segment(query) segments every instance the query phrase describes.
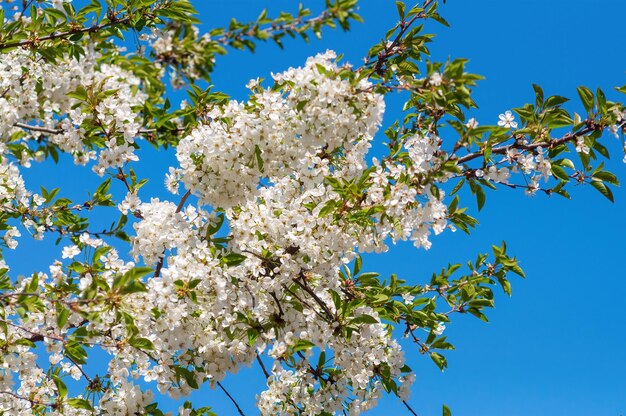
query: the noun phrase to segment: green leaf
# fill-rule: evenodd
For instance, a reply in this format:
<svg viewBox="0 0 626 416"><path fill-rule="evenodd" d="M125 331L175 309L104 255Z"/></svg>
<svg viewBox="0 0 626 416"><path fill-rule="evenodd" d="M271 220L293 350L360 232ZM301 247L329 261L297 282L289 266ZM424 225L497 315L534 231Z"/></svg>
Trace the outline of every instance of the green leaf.
<svg viewBox="0 0 626 416"><path fill-rule="evenodd" d="M61 379L58 374L54 373L51 376L57 388L58 394L61 398L67 396L68 390L66 385Z"/></svg>
<svg viewBox="0 0 626 416"><path fill-rule="evenodd" d="M374 324L381 323L377 319L369 315L364 314L354 318L351 322L351 323L360 324Z"/></svg>
<svg viewBox="0 0 626 416"><path fill-rule="evenodd" d="M569 101L569 99L561 96L551 96L546 100L545 105L546 108L554 107L562 104L568 101Z"/></svg>
<svg viewBox="0 0 626 416"><path fill-rule="evenodd" d="M147 292L148 290L147 288L141 281L137 280L132 280L126 284L119 293L124 294L129 294L143 292Z"/></svg>
<svg viewBox="0 0 626 416"><path fill-rule="evenodd" d="M485 193L483 189L479 184L474 181L470 181L470 188L475 195L476 196L478 209L480 211L483 207L485 203L486 199L486 197Z"/></svg>
<svg viewBox="0 0 626 416"><path fill-rule="evenodd" d="M133 279L137 279L147 275L153 272L153 268L142 266L144 267L135 267L129 271Z"/></svg>
<svg viewBox="0 0 626 416"><path fill-rule="evenodd" d="M154 347L155 348L153 344L150 340L146 338L136 337L131 337L128 342L132 346L138 349L145 350L154 350Z"/></svg>
<svg viewBox="0 0 626 416"><path fill-rule="evenodd" d="M508 268L515 273L523 278L527 277L526 276L522 268L516 263Z"/></svg>
<svg viewBox="0 0 626 416"><path fill-rule="evenodd" d="M539 85L535 84L531 84L535 92L536 98L536 107L539 108L542 106L544 98L544 93L542 89Z"/></svg>
<svg viewBox="0 0 626 416"><path fill-rule="evenodd" d="M235 253L233 252L221 258L222 263L230 267L231 266L235 266L242 263L247 257L244 255L239 253Z"/></svg>
<svg viewBox="0 0 626 416"><path fill-rule="evenodd" d="M92 411L94 410L90 402L87 400L80 398L71 398L73 399L69 399L65 402L70 406L79 409L83 409Z"/></svg>
<svg viewBox="0 0 626 416"><path fill-rule="evenodd" d="M583 104L583 105L588 113L589 113L593 110L594 104L594 97L592 91L587 88L588 87L581 86L577 88L577 91Z"/></svg>
<svg viewBox="0 0 626 416"><path fill-rule="evenodd" d="M14 341L13 340L13 344L18 345L26 346L30 348L35 348L36 346L36 344L32 341L26 338L21 338Z"/></svg>
<svg viewBox="0 0 626 416"><path fill-rule="evenodd" d="M401 20L405 18L405 7L406 7L403 1L396 1L396 5L398 12L398 14Z"/></svg>
<svg viewBox="0 0 626 416"><path fill-rule="evenodd" d="M559 166L564 166L569 168L573 170L575 169L575 165L574 164L570 159L564 158L565 159L560 159L553 162L553 164L555 164Z"/></svg>
<svg viewBox="0 0 626 416"><path fill-rule="evenodd" d="M64 354L77 364L86 364L87 353L83 347L79 342L75 341L70 341L65 344Z"/></svg>
<svg viewBox="0 0 626 416"><path fill-rule="evenodd" d="M320 218L324 217L330 213L335 209L337 202L334 200L329 200L322 208L319 213Z"/></svg>
<svg viewBox="0 0 626 416"><path fill-rule="evenodd" d="M596 92L596 96L598 105L598 110L600 114L606 114L607 112L607 103L605 95L602 90L599 87Z"/></svg>
<svg viewBox="0 0 626 416"><path fill-rule="evenodd" d="M441 355L441 354L434 352L429 353L430 357L433 361L439 368L439 369L443 371L447 366L447 361L444 356Z"/></svg>
<svg viewBox="0 0 626 416"><path fill-rule="evenodd" d="M257 145L255 145L255 155L256 159L260 172L264 173L264 162L262 156L262 152L259 146Z"/></svg>
<svg viewBox="0 0 626 416"><path fill-rule="evenodd" d="M207 228L207 237L212 235L219 231L223 224L225 219L225 217L223 213L222 213L217 216L216 223L214 224L210 224Z"/></svg>
<svg viewBox="0 0 626 416"><path fill-rule="evenodd" d="M451 191L449 195L452 196L456 194L461 188L464 184L465 183L465 179L461 179L454 187Z"/></svg>
<svg viewBox="0 0 626 416"><path fill-rule="evenodd" d="M593 180L589 183L596 189L604 196L612 202L614 202L614 198L612 192L602 181Z"/></svg>
<svg viewBox="0 0 626 416"><path fill-rule="evenodd" d="M92 262L94 262L98 261L101 257L105 255L113 249L113 247L109 246L102 246L95 250L95 251L92 258Z"/></svg>
<svg viewBox="0 0 626 416"><path fill-rule="evenodd" d="M292 348L292 349L294 353L299 351L306 350L313 348L315 344L308 340L301 339L296 342Z"/></svg>
<svg viewBox="0 0 626 416"><path fill-rule="evenodd" d="M59 302L56 303L57 320L57 324L60 329L62 329L67 322L68 319L70 314L70 311L66 308Z"/></svg>
<svg viewBox="0 0 626 416"><path fill-rule="evenodd" d="M597 179L604 182L607 182L613 185L618 186L619 182L616 176L613 174L607 171L598 171L600 172L595 172L591 175L593 179Z"/></svg>
<svg viewBox="0 0 626 416"><path fill-rule="evenodd" d="M44 14L45 14L51 17L53 22L56 22L57 20L66 21L67 19L65 13L60 10L53 8L46 8L48 9L44 9Z"/></svg>
<svg viewBox="0 0 626 416"><path fill-rule="evenodd" d="M375 272L368 272L360 274L357 278L359 280L364 280L376 278L381 275L380 274Z"/></svg>
<svg viewBox="0 0 626 416"><path fill-rule="evenodd" d="M567 182L570 178L566 171L561 167L557 165L553 164L551 166L551 170L555 177Z"/></svg>
<svg viewBox="0 0 626 416"><path fill-rule="evenodd" d="M74 98L80 101L86 101L88 96L86 90L83 86L79 86L75 91L65 94L69 97Z"/></svg>
<svg viewBox="0 0 626 416"><path fill-rule="evenodd" d="M592 148L602 155L608 159L610 156L608 149L598 141L594 141Z"/></svg>
<svg viewBox="0 0 626 416"><path fill-rule="evenodd" d="M362 259L360 255L357 255L357 256L355 260L353 271L353 276L357 276L360 271L362 267Z"/></svg>
<svg viewBox="0 0 626 416"><path fill-rule="evenodd" d="M452 414L450 408L446 405L444 403L442 411L442 416L452 416Z"/></svg>

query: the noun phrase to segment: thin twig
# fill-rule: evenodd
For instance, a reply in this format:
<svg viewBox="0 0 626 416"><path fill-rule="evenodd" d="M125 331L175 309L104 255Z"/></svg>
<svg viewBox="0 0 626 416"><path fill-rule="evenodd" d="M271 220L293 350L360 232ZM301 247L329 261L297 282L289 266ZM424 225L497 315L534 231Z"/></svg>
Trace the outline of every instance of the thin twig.
<svg viewBox="0 0 626 416"><path fill-rule="evenodd" d="M126 174L124 172L121 167L118 167L118 173L117 178L121 180L122 180L128 191L132 193L132 188L128 182L126 178Z"/></svg>
<svg viewBox="0 0 626 416"><path fill-rule="evenodd" d="M62 129L47 128L42 126L32 125L20 122L17 122L13 125L16 127L22 128L26 130L45 133L52 134L62 134L66 131ZM139 135L144 134L148 134L157 132L157 129L139 129L136 134ZM184 128L181 127L171 130L173 132L177 132L184 131ZM119 131L117 132L121 133L124 131Z"/></svg>
<svg viewBox="0 0 626 416"><path fill-rule="evenodd" d="M321 319L326 319L326 317L320 313L317 309L301 298L294 292L285 285L283 284L282 286L287 292L293 296L299 301L315 312Z"/></svg>
<svg viewBox="0 0 626 416"><path fill-rule="evenodd" d="M278 308L279 312L279 316L281 317L285 314L284 313L279 300L275 292L269 292L271 296L274 300Z"/></svg>
<svg viewBox="0 0 626 416"><path fill-rule="evenodd" d="M191 194L191 190L188 190L182 197L179 203L175 212L177 213L181 212L184 206L184 205ZM155 270L154 277L159 277L163 266L164 265L165 253L163 253L160 257L156 267Z"/></svg>
<svg viewBox="0 0 626 416"><path fill-rule="evenodd" d="M61 129L56 129L48 128L40 126L35 126L19 122L18 122L14 124L15 127L19 127L27 130L46 133L51 134L61 134L65 131Z"/></svg>
<svg viewBox="0 0 626 416"><path fill-rule="evenodd" d="M322 301L316 293L308 286L304 280L304 278L302 282L296 278L293 279L293 281L312 297L315 301L323 310L326 314L329 320L334 320L334 316L324 301Z"/></svg>
<svg viewBox="0 0 626 416"><path fill-rule="evenodd" d="M266 378L270 378L270 374L266 368L260 356L257 351L256 358Z"/></svg>
<svg viewBox="0 0 626 416"><path fill-rule="evenodd" d="M0 394L3 394L11 396L19 400L22 400L27 401L31 403L31 406L39 405L49 407L55 407L57 404L53 402L49 403L39 401L25 397L19 395L13 392L9 391L0 391Z"/></svg>
<svg viewBox="0 0 626 416"><path fill-rule="evenodd" d="M91 384L92 382L93 381L83 369L83 368L76 363L71 357L70 355L66 354L65 357L71 361L80 371L87 381Z"/></svg>
<svg viewBox="0 0 626 416"><path fill-rule="evenodd" d="M417 414L405 400L402 400L402 402L407 408L414 416L418 416Z"/></svg>
<svg viewBox="0 0 626 416"><path fill-rule="evenodd" d="M229 393L220 382L217 382L217 384L228 397L233 403L235 406L238 412L241 416L245 416L245 415L240 407L237 402Z"/></svg>
<svg viewBox="0 0 626 416"><path fill-rule="evenodd" d="M396 53L396 49L405 33L412 25L418 19L427 17L427 14L423 11L416 14L408 21L403 20L395 27L400 29L394 40L389 45L384 45L384 49L375 57L376 61L371 61L366 58L366 62L365 66L375 63L374 70L376 73L380 72L383 66L388 59ZM434 0L426 0L422 7L425 10Z"/></svg>
<svg viewBox="0 0 626 416"><path fill-rule="evenodd" d="M33 331L15 323L9 320L4 319L0 319L0 322L4 322L6 324L14 327L28 333L33 335L32 339L33 338L36 338L36 340L43 340L43 338L47 338L52 339L58 341L64 341L64 338L62 336L52 335L46 335L36 332Z"/></svg>

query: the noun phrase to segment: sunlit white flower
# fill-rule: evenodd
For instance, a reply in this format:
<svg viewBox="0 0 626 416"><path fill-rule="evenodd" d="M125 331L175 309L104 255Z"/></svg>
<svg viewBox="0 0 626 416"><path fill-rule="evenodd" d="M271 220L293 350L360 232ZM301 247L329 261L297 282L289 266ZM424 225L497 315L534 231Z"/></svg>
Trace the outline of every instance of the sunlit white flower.
<svg viewBox="0 0 626 416"><path fill-rule="evenodd" d="M80 253L80 249L77 245L73 245L71 246L67 246L63 248L62 253L62 258L66 258L71 259L73 258Z"/></svg>
<svg viewBox="0 0 626 416"><path fill-rule="evenodd" d="M429 83L434 86L439 86L442 84L443 80L442 74L438 72L434 72L429 78Z"/></svg>
<svg viewBox="0 0 626 416"><path fill-rule="evenodd" d="M518 127L518 123L515 121L515 117L512 113L512 112L507 110L504 114L500 114L499 117L498 126L503 127L510 128L514 128L514 129Z"/></svg>
<svg viewBox="0 0 626 416"><path fill-rule="evenodd" d="M474 128L478 127L478 123L476 119L474 118L470 118L466 124L466 127L471 130L472 129L476 129Z"/></svg>

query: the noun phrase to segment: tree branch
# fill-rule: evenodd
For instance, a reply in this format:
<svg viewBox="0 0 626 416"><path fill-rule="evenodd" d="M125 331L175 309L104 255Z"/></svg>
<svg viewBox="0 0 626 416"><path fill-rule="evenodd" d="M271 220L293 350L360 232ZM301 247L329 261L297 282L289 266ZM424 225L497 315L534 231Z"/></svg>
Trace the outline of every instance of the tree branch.
<svg viewBox="0 0 626 416"><path fill-rule="evenodd" d="M292 279L293 281L312 297L319 306L320 306L327 316L327 318L331 321L335 319L334 314L330 310L324 301L321 300L318 296L306 283L303 278L301 273L300 277L303 281L302 282L296 278Z"/></svg>
<svg viewBox="0 0 626 416"><path fill-rule="evenodd" d="M26 130L51 134L62 134L66 131L62 129L47 128L42 126L30 125L22 122L18 122L13 125L16 127L22 128ZM158 131L157 129L139 129L136 134L138 135L154 133ZM179 128L170 131L177 132L184 131L184 128Z"/></svg>
<svg viewBox="0 0 626 416"><path fill-rule="evenodd" d="M402 402L407 408L414 416L418 416L417 414L405 400L402 400Z"/></svg>
<svg viewBox="0 0 626 416"><path fill-rule="evenodd" d="M130 22L130 17L126 17L124 18L115 20L102 24L58 33L55 33L34 39L27 39L9 43L0 44L0 50L3 50L15 47L30 46L45 41L68 37L76 34L85 33L94 33L111 26L118 25L128 25Z"/></svg>
<svg viewBox="0 0 626 416"><path fill-rule="evenodd" d="M270 378L270 374L266 368L260 356L257 351L256 358L266 378Z"/></svg>
<svg viewBox="0 0 626 416"><path fill-rule="evenodd" d="M62 342L65 339L61 336L53 335L46 335L33 331L6 319L0 319L0 322L4 322L6 324L28 333L32 335L32 337L28 339L32 342L40 341L47 338Z"/></svg>
<svg viewBox="0 0 626 416"><path fill-rule="evenodd" d="M507 145L493 148L491 152L493 154L506 154L509 149L519 149L528 151L530 150L534 150L540 147L551 148L574 141L588 133L592 132L598 129L595 125L589 125L575 134L567 133L563 137L547 142L542 142L527 144L522 144L517 142ZM458 158L456 159L457 163L464 163L480 157L484 155L484 151L477 151Z"/></svg>
<svg viewBox="0 0 626 416"><path fill-rule="evenodd" d="M39 405L49 407L55 408L57 405L56 403L52 403L42 402L36 400L21 396L17 394L10 391L0 391L0 394L3 394L11 396L19 400L27 401L30 402L31 406Z"/></svg>
<svg viewBox="0 0 626 416"><path fill-rule="evenodd" d="M408 21L403 20L397 24L396 28L401 28L398 34L390 44L384 46L384 50L377 55L375 61L367 60L365 66L375 63L374 70L375 72L379 73L387 60L396 53L396 49L405 33L413 24L418 19L427 17L427 14L423 11L416 14ZM425 9L434 1L432 0L426 0L421 8Z"/></svg>
<svg viewBox="0 0 626 416"><path fill-rule="evenodd" d="M229 393L223 386L220 382L217 382L217 384L227 396L233 403L235 406L238 412L241 416L245 416L245 415L240 407L237 402Z"/></svg>

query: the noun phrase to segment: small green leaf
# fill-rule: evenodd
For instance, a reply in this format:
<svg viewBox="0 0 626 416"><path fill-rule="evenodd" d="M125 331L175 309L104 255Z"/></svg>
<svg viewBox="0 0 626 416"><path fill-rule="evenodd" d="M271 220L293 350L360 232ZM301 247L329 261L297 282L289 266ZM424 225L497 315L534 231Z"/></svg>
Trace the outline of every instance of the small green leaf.
<svg viewBox="0 0 626 416"><path fill-rule="evenodd" d="M302 339L299 339L292 348L293 352L296 352L313 348L316 345L310 341Z"/></svg>
<svg viewBox="0 0 626 416"><path fill-rule="evenodd" d="M69 310L62 305L61 303L57 303L56 305L57 319L57 324L59 329L62 329L67 322L68 319L70 314Z"/></svg>
<svg viewBox="0 0 626 416"><path fill-rule="evenodd" d="M354 318L351 322L351 323L360 324L376 324L380 322L375 318L369 315L364 314Z"/></svg>
<svg viewBox="0 0 626 416"><path fill-rule="evenodd" d="M69 399L65 402L70 406L79 409L83 409L92 411L94 410L90 402L87 400L80 398L71 398L73 399Z"/></svg>
<svg viewBox="0 0 626 416"><path fill-rule="evenodd" d="M264 173L264 162L262 156L262 152L258 145L255 145L255 155L256 159L260 172Z"/></svg>
<svg viewBox="0 0 626 416"><path fill-rule="evenodd" d="M357 255L357 257L355 260L353 271L353 276L357 276L360 271L362 267L362 259L360 255Z"/></svg>
<svg viewBox="0 0 626 416"><path fill-rule="evenodd" d="M61 398L67 396L68 390L66 385L61 379L58 374L54 373L51 376L57 388L58 394Z"/></svg>
<svg viewBox="0 0 626 416"><path fill-rule="evenodd" d="M600 180L604 182L607 182L613 185L618 186L619 184L617 177L613 174L607 171L598 171L600 172L595 172L592 174L592 178Z"/></svg>
<svg viewBox="0 0 626 416"><path fill-rule="evenodd" d="M557 106L569 101L569 99L561 96L551 96L546 100L545 107L548 108Z"/></svg>
<svg viewBox="0 0 626 416"><path fill-rule="evenodd" d="M567 182L570 178L566 171L561 167L557 165L553 164L551 166L551 170L555 177Z"/></svg>
<svg viewBox="0 0 626 416"><path fill-rule="evenodd" d="M404 19L405 17L405 5L403 1L396 1L396 5L400 19Z"/></svg>
<svg viewBox="0 0 626 416"><path fill-rule="evenodd" d="M221 258L222 263L230 267L231 266L235 266L242 263L246 258L246 256L242 254L233 252Z"/></svg>
<svg viewBox="0 0 626 416"><path fill-rule="evenodd" d="M604 196L612 202L614 202L614 199L612 191L601 181L593 180L589 183L596 189Z"/></svg>
<svg viewBox="0 0 626 416"><path fill-rule="evenodd" d="M434 352L429 353L430 357L433 361L439 368L439 369L443 371L447 366L447 361L444 356L441 355L441 354Z"/></svg>
<svg viewBox="0 0 626 416"><path fill-rule="evenodd" d="M544 98L544 93L542 89L539 85L535 84L531 84L535 92L536 98L536 107L539 108L542 106Z"/></svg>
<svg viewBox="0 0 626 416"><path fill-rule="evenodd" d="M577 88L577 91L583 104L583 105L588 113L589 113L593 110L594 104L594 96L591 90L590 91L587 87L581 86Z"/></svg>
<svg viewBox="0 0 626 416"><path fill-rule="evenodd" d="M130 345L136 348L143 350L154 350L154 347L155 348L153 344L150 340L146 338L137 337L133 337L128 340Z"/></svg>

